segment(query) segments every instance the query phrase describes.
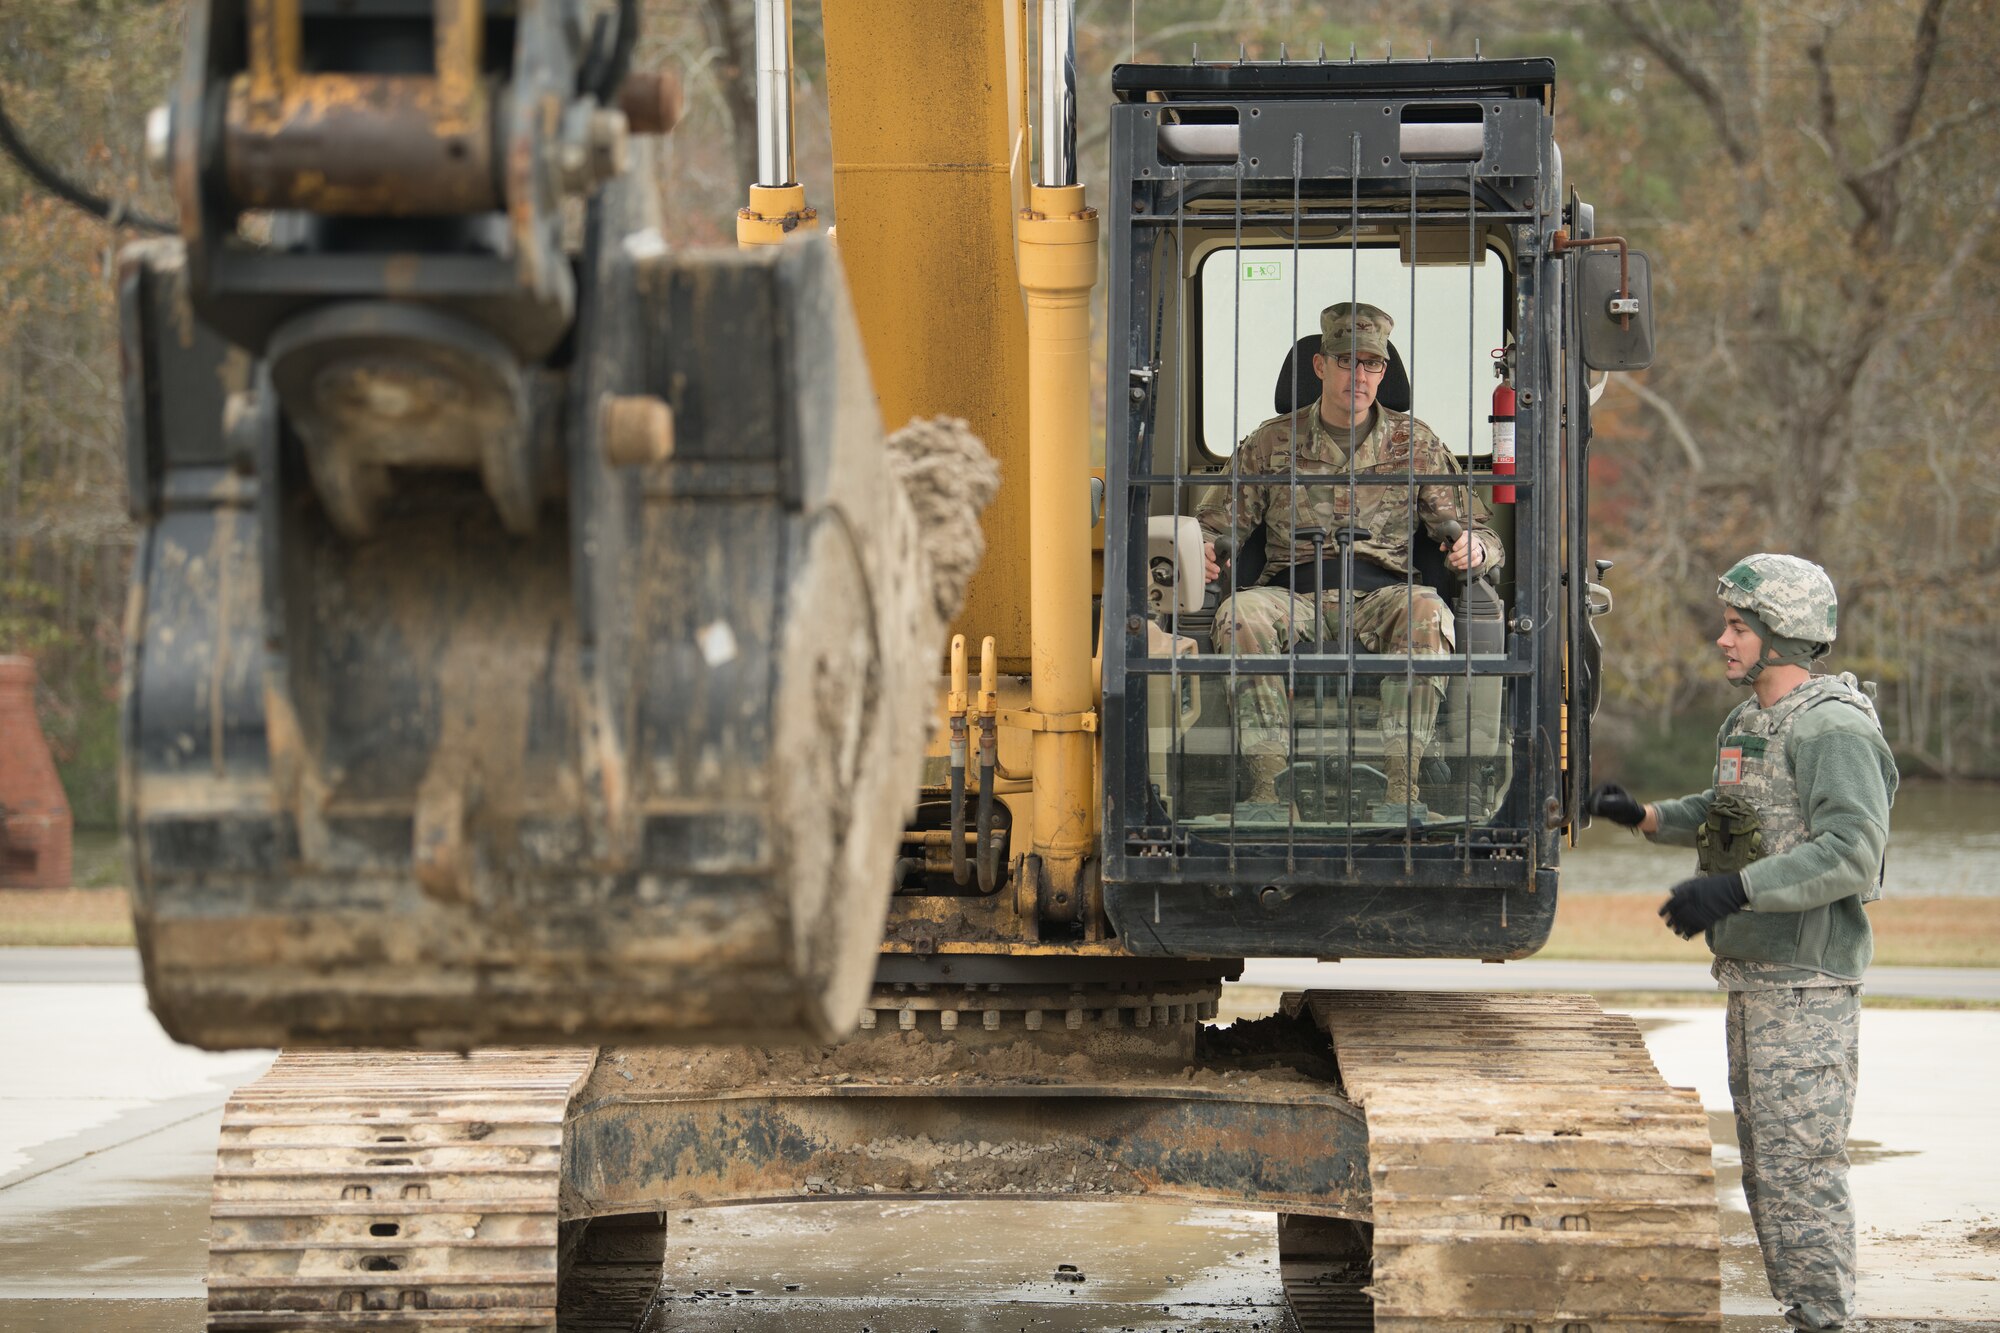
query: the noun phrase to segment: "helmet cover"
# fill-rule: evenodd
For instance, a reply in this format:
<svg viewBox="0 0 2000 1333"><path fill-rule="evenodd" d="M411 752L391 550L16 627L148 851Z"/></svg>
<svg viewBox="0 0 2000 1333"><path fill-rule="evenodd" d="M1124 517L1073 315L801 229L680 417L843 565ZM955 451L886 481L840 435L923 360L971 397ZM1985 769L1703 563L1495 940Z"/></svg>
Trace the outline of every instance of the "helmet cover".
<svg viewBox="0 0 2000 1333"><path fill-rule="evenodd" d="M1770 635L1814 645L1830 645L1837 636L1837 597L1833 583L1822 567L1808 560L1784 554L1760 553L1742 559L1718 579L1717 596L1725 603L1751 613L1768 629Z"/></svg>

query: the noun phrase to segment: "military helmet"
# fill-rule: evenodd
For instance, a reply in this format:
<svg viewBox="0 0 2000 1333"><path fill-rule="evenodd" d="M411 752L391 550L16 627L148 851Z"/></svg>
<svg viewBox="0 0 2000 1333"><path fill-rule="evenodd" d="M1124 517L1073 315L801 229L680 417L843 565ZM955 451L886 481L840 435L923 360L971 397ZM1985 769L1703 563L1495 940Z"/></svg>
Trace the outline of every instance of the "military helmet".
<svg viewBox="0 0 2000 1333"><path fill-rule="evenodd" d="M1773 635L1821 645L1831 644L1837 636L1837 598L1834 585L1822 567L1810 561L1791 555L1760 553L1742 559L1718 579L1717 596L1727 604L1755 614Z"/></svg>

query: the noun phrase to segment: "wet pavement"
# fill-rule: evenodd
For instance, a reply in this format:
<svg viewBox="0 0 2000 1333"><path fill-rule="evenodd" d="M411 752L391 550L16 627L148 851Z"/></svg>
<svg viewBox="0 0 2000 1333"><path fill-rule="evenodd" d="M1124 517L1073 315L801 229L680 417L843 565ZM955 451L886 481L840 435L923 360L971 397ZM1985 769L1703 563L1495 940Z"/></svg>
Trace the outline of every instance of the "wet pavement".
<svg viewBox="0 0 2000 1333"><path fill-rule="evenodd" d="M1129 1203L923 1202L877 1200L701 1210L672 1216L659 1330L966 1330L1286 1330L1269 1214ZM156 1029L136 983L23 982L17 967L0 986L0 1333L193 1333L200 1329L209 1162L227 1089L260 1073L269 1053L206 1054L175 1046ZM2000 1013L1864 1010L1863 1076L1854 1134L1854 1182L1862 1227L1860 1303L1874 1330L2000 1330L2000 1031ZM1640 1010L1650 1049L1669 1081L1699 1088L1711 1113L1724 1218L1725 1312L1730 1333L1779 1328L1742 1207L1723 1061L1720 1009Z"/></svg>
<svg viewBox="0 0 2000 1333"><path fill-rule="evenodd" d="M272 1057L269 1052L203 1053L175 1044L160 1031L137 984L0 984L0 1333L126 1333L201 1329L209 1183L222 1105L230 1089L259 1075Z"/></svg>
<svg viewBox="0 0 2000 1333"><path fill-rule="evenodd" d="M1860 1089L1850 1137L1851 1182L1860 1229L1858 1307L1873 1317L2000 1319L2000 1155L1993 1146L2000 1127L2000 1013L1867 1009L1863 1004ZM1774 1312L1741 1190L1740 1164L1728 1094L1721 1010L1636 1011L1655 1063L1670 1083L1698 1088L1710 1113L1724 1232L1725 1316L1764 1316Z"/></svg>

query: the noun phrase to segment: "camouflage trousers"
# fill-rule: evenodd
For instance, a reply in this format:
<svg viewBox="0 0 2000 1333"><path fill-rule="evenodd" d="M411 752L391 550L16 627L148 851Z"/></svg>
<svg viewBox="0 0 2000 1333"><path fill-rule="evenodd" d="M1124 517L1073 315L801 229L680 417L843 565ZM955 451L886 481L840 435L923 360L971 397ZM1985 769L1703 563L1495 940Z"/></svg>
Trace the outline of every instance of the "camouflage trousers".
<svg viewBox="0 0 2000 1333"><path fill-rule="evenodd" d="M1450 653L1455 643L1455 623L1451 611L1433 589L1419 583L1413 593L1403 584L1359 594L1352 606L1353 639L1366 652L1435 656ZM1217 607L1212 637L1215 650L1246 655L1283 655L1315 633L1312 597L1269 586L1241 589ZM1275 662L1276 673L1240 677L1233 702L1241 752L1247 755L1289 755L1291 715L1283 663ZM1381 733L1386 754L1409 746L1419 757L1429 745L1447 682L1443 676L1417 677L1414 699L1403 679L1383 679L1381 686ZM1340 598L1336 589L1321 596L1317 633L1331 645L1339 640Z"/></svg>
<svg viewBox="0 0 2000 1333"><path fill-rule="evenodd" d="M1853 1315L1856 1233L1848 1179L1847 1139L1858 1075L1859 993L1854 985L1729 992L1726 1024L1730 1086L1741 1150L1743 1187L1773 1293L1794 1329L1838 1329Z"/></svg>

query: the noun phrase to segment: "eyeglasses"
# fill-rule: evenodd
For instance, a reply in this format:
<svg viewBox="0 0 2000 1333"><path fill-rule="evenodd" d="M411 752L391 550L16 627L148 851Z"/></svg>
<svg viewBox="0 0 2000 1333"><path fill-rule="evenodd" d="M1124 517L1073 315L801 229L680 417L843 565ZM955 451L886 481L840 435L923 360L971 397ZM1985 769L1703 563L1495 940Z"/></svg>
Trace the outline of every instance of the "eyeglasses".
<svg viewBox="0 0 2000 1333"><path fill-rule="evenodd" d="M1386 359L1374 357L1357 357L1350 354L1336 353L1332 358L1334 364L1342 370L1351 370L1358 369L1368 374L1377 376L1385 374L1390 364Z"/></svg>

